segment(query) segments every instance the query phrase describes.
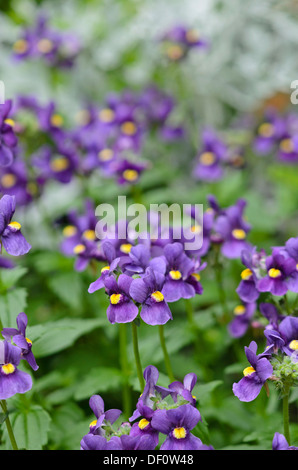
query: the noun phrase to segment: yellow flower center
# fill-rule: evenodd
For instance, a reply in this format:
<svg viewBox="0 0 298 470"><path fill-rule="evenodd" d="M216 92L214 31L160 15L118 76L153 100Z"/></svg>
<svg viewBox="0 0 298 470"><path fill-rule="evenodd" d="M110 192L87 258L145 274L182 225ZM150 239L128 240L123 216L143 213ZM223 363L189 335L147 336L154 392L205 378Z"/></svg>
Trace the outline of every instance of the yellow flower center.
<svg viewBox="0 0 298 470"><path fill-rule="evenodd" d="M169 58L170 59L176 61L174 60L178 60L183 56L184 52L183 48L180 45L176 44L172 44L168 46L166 50L166 54Z"/></svg>
<svg viewBox="0 0 298 470"><path fill-rule="evenodd" d="M197 225L193 225L190 230L191 230L192 233L200 233L202 229L202 228L198 223Z"/></svg>
<svg viewBox="0 0 298 470"><path fill-rule="evenodd" d="M12 374L15 370L15 366L13 364L9 363L5 364L4 364L1 369L2 369L2 372L6 375Z"/></svg>
<svg viewBox="0 0 298 470"><path fill-rule="evenodd" d="M156 291L152 293L151 296L156 302L162 302L164 300L164 296L160 291Z"/></svg>
<svg viewBox="0 0 298 470"><path fill-rule="evenodd" d="M280 270L275 268L272 268L268 271L269 277L274 278L280 277L281 276L281 272Z"/></svg>
<svg viewBox="0 0 298 470"><path fill-rule="evenodd" d="M108 148L104 148L106 149L102 149L98 154L98 156L99 160L104 161L108 161L112 159L114 154L112 150Z"/></svg>
<svg viewBox="0 0 298 470"><path fill-rule="evenodd" d="M131 251L132 245L128 243L126 244L122 244L120 247L120 251L126 254L127 254Z"/></svg>
<svg viewBox="0 0 298 470"><path fill-rule="evenodd" d="M56 127L61 127L63 125L64 121L63 117L59 114L53 114L50 120L52 125Z"/></svg>
<svg viewBox="0 0 298 470"><path fill-rule="evenodd" d="M76 227L72 225L67 225L69 226L64 227L63 231L63 235L66 237L70 237L76 234L77 233L77 229Z"/></svg>
<svg viewBox="0 0 298 470"><path fill-rule="evenodd" d="M243 375L246 376L250 375L255 372L255 369L251 366L247 367L243 370Z"/></svg>
<svg viewBox="0 0 298 470"><path fill-rule="evenodd" d="M139 175L137 171L132 169L128 169L123 172L123 177L128 181L135 181L138 177Z"/></svg>
<svg viewBox="0 0 298 470"><path fill-rule="evenodd" d="M200 36L198 31L194 29L191 29L186 32L186 38L188 42L193 43L198 41Z"/></svg>
<svg viewBox="0 0 298 470"><path fill-rule="evenodd" d="M269 137L273 135L274 131L274 126L270 123L264 123L259 126L258 131L259 134L265 137Z"/></svg>
<svg viewBox="0 0 298 470"><path fill-rule="evenodd" d="M83 233L83 237L86 238L86 239L91 241L96 239L96 234L94 230L88 229L90 230L85 230Z"/></svg>
<svg viewBox="0 0 298 470"><path fill-rule="evenodd" d="M13 119L9 118L8 118L4 120L4 123L12 127L16 126L15 125L15 121Z"/></svg>
<svg viewBox="0 0 298 470"><path fill-rule="evenodd" d="M212 165L215 161L215 156L213 152L205 152L200 155L199 160L203 165L208 166Z"/></svg>
<svg viewBox="0 0 298 470"><path fill-rule="evenodd" d="M235 307L233 313L236 315L240 315L244 314L246 310L244 306L243 305L239 305Z"/></svg>
<svg viewBox="0 0 298 470"><path fill-rule="evenodd" d="M280 148L283 152L287 153L291 153L294 149L293 141L289 138L285 139L283 139L280 143Z"/></svg>
<svg viewBox="0 0 298 470"><path fill-rule="evenodd" d="M44 54L51 52L54 46L53 42L47 38L44 38L38 41L40 42L37 43L37 47L39 51L40 52Z"/></svg>
<svg viewBox="0 0 298 470"><path fill-rule="evenodd" d="M85 245L81 244L79 244L75 246L73 250L74 254L79 254L83 253L86 249Z"/></svg>
<svg viewBox="0 0 298 470"><path fill-rule="evenodd" d="M15 175L10 173L6 173L8 174L3 175L1 179L1 185L5 188L10 188L14 186L16 182L17 179Z"/></svg>
<svg viewBox="0 0 298 470"><path fill-rule="evenodd" d="M13 221L11 222L7 225L15 229L16 230L20 230L21 228L21 224L19 222Z"/></svg>
<svg viewBox="0 0 298 470"><path fill-rule="evenodd" d="M199 273L192 273L191 275L196 281L200 281L201 277Z"/></svg>
<svg viewBox="0 0 298 470"><path fill-rule="evenodd" d="M294 350L298 350L298 340L292 340L289 345L290 349Z"/></svg>
<svg viewBox="0 0 298 470"><path fill-rule="evenodd" d="M246 235L246 232L242 229L236 229L232 230L232 233L233 237L239 240L241 240L245 239Z"/></svg>
<svg viewBox="0 0 298 470"><path fill-rule="evenodd" d="M97 420L93 420L89 425L89 428L91 428L95 426L96 426L97 422Z"/></svg>
<svg viewBox="0 0 298 470"><path fill-rule="evenodd" d="M143 418L143 419L140 420L138 424L138 427L142 430L146 428L149 424L149 421Z"/></svg>
<svg viewBox="0 0 298 470"><path fill-rule="evenodd" d="M120 294L112 294L110 297L111 304L115 305L119 303L122 297L122 295Z"/></svg>
<svg viewBox="0 0 298 470"><path fill-rule="evenodd" d="M247 269L245 269L241 272L241 276L242 280L247 280L251 277L253 273L252 272L248 267Z"/></svg>
<svg viewBox="0 0 298 470"><path fill-rule="evenodd" d="M16 54L21 54L25 53L28 49L28 41L24 39L19 39L14 43L13 48L14 52L18 53Z"/></svg>
<svg viewBox="0 0 298 470"><path fill-rule="evenodd" d="M32 345L32 341L28 338L27 337L25 338L28 344Z"/></svg>
<svg viewBox="0 0 298 470"><path fill-rule="evenodd" d="M176 439L182 439L186 437L186 431L184 427L178 427L173 430L173 434Z"/></svg>
<svg viewBox="0 0 298 470"><path fill-rule="evenodd" d="M137 130L137 128L133 121L125 121L121 126L121 131L125 134L130 136L135 134Z"/></svg>
<svg viewBox="0 0 298 470"><path fill-rule="evenodd" d="M50 164L51 169L55 172L60 172L66 170L69 166L69 161L67 158L63 157L57 157L59 158L55 158Z"/></svg>
<svg viewBox="0 0 298 470"><path fill-rule="evenodd" d="M106 272L110 270L110 266L106 266L101 269L101 273L102 273Z"/></svg>
<svg viewBox="0 0 298 470"><path fill-rule="evenodd" d="M107 108L103 109L99 112L99 119L103 122L107 123L112 122L115 116L115 112L111 109Z"/></svg>
<svg viewBox="0 0 298 470"><path fill-rule="evenodd" d="M182 276L181 272L177 270L173 270L169 272L169 274L171 278L171 279L176 280L180 280Z"/></svg>

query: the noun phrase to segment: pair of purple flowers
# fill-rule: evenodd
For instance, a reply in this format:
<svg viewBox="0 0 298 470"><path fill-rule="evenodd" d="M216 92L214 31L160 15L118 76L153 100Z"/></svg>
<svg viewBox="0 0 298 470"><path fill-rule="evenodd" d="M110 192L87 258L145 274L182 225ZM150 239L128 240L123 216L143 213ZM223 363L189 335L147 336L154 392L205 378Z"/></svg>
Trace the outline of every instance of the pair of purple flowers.
<svg viewBox="0 0 298 470"><path fill-rule="evenodd" d="M191 393L197 381L197 377L194 373L187 374L182 382L172 382L167 388L157 385L159 374L157 368L149 365L144 371L145 386L142 394L137 402L136 409L128 422L114 425L121 414L121 410L104 410L104 403L101 397L97 395L91 397L89 403L96 419L90 423L89 432L81 441L81 450L155 450L159 445L161 450L213 450L212 446L204 445L201 440L191 432L201 420L200 412L196 407L196 399Z"/></svg>
<svg viewBox="0 0 298 470"><path fill-rule="evenodd" d="M52 67L71 68L74 64L75 60L81 49L81 45L79 39L75 34L67 32L62 32L54 29L49 25L49 21L45 14L40 14L37 18L35 24L23 30L21 36L17 39L13 45L13 58L17 61L32 59L44 60L46 64Z"/></svg>
<svg viewBox="0 0 298 470"><path fill-rule="evenodd" d="M267 109L262 120L258 125L253 143L254 151L260 155L274 154L278 160L285 163L296 164L298 161L298 147L297 132L298 124L297 115L291 112L288 112L283 114L274 109Z"/></svg>
<svg viewBox="0 0 298 470"><path fill-rule="evenodd" d="M198 294L202 294L203 290L200 281L200 272L206 265L201 265L199 260L191 259L185 252L181 243L176 242L166 244L160 256L152 256L152 250L145 244L138 244L134 246L124 244L127 253L117 253L115 246L108 240L102 242L102 248L109 264L102 268L100 277L89 286L88 293L92 293L104 287L110 301L107 311L108 320L112 323L124 323L131 322L139 315L145 323L152 325L162 325L173 318L168 303L177 301L182 298L187 299L191 298Z"/></svg>
<svg viewBox="0 0 298 470"><path fill-rule="evenodd" d="M25 393L32 388L32 379L30 374L22 370L18 369L21 360L25 360L35 372L38 368L35 358L32 352L32 341L26 337L26 331L28 320L26 314L22 312L18 315L16 320L17 324L17 328L4 328L1 333L4 339L5 340L0 342L0 399L5 400L13 396L17 393Z"/></svg>
<svg viewBox="0 0 298 470"><path fill-rule="evenodd" d="M181 60L187 56L191 50L196 49L205 49L208 47L208 43L205 39L201 37L199 31L194 28L188 28L183 25L176 25L162 35L161 40L162 47L166 56L170 61L174 61L176 62Z"/></svg>

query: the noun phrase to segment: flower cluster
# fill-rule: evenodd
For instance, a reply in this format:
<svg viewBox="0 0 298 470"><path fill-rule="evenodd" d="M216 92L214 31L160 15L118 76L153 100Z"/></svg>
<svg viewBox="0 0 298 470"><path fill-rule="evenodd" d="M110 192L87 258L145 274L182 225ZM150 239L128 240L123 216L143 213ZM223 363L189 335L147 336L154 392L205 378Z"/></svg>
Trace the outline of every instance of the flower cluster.
<svg viewBox="0 0 298 470"><path fill-rule="evenodd" d="M172 383L166 388L158 385L159 372L155 366L148 366L144 371L145 386L142 394L138 400L135 411L128 422L118 422L122 411L114 408L105 412L103 399L99 395L95 395L90 398L89 404L96 418L90 424L88 433L81 439L81 450L153 450L157 448L164 450L213 450L212 446L204 445L202 441L191 432L202 419L199 411L196 406L196 398L192 395L192 391L197 381L197 376L191 372L184 377L183 383L177 381Z"/></svg>
<svg viewBox="0 0 298 470"><path fill-rule="evenodd" d="M278 160L287 163L298 163L298 147L297 134L298 124L297 115L291 112L283 113L285 114L280 113L274 109L267 109L263 117L263 121L258 124L255 137L253 143L253 147L257 154L262 155L275 154Z"/></svg>
<svg viewBox="0 0 298 470"><path fill-rule="evenodd" d="M25 360L34 371L39 369L32 351L32 341L26 337L26 331L28 320L26 314L22 312L18 315L16 320L17 324L17 328L5 328L0 332L5 340L0 342L0 399L5 400L13 396L17 393L25 393L31 389L32 385L32 379L30 374L18 368L21 360Z"/></svg>
<svg viewBox="0 0 298 470"><path fill-rule="evenodd" d="M207 49L208 43L205 39L201 37L199 31L193 28L188 28L183 25L176 25L170 29L161 37L161 41L162 47L167 58L171 61L179 61L186 57L192 49L197 48Z"/></svg>
<svg viewBox="0 0 298 470"><path fill-rule="evenodd" d="M25 29L13 45L13 56L15 60L20 61L31 59L42 60L48 65L52 67L72 67L77 56L81 49L80 41L76 35L72 33L59 31L52 28L49 24L48 18L43 13L37 17L34 25Z"/></svg>

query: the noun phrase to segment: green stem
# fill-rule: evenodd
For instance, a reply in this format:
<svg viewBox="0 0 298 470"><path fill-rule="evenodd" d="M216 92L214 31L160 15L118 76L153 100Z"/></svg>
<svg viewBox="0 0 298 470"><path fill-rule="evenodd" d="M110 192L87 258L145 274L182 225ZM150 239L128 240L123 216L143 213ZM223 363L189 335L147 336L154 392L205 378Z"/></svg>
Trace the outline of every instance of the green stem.
<svg viewBox="0 0 298 470"><path fill-rule="evenodd" d="M127 353L127 327L125 323L119 323L119 341L120 359L120 363L122 372L123 380L123 391L122 389L123 397L123 411L127 420L131 414L131 396L129 382L129 369Z"/></svg>
<svg viewBox="0 0 298 470"><path fill-rule="evenodd" d="M286 387L284 396L283 397L283 417L284 431L284 435L290 447L290 438L289 419L289 387Z"/></svg>
<svg viewBox="0 0 298 470"><path fill-rule="evenodd" d="M189 325L189 326L193 327L195 326L194 319L193 311L193 307L191 299L185 299L185 306L186 310L187 318Z"/></svg>
<svg viewBox="0 0 298 470"><path fill-rule="evenodd" d="M219 252L220 251L216 250L214 268L216 280L218 288L219 300L222 307L223 314L222 319L224 323L228 321L229 317L229 314L226 302L226 295L223 284L223 280L222 275L223 271L222 269L222 265L219 260Z"/></svg>
<svg viewBox="0 0 298 470"><path fill-rule="evenodd" d="M136 363L137 373L140 385L141 392L143 392L144 386L145 386L145 382L143 376L143 372L140 357L138 343L138 339L137 326L133 321L132 324L132 329L133 345L135 361Z"/></svg>
<svg viewBox="0 0 298 470"><path fill-rule="evenodd" d="M5 421L8 433L13 450L18 450L18 448L14 435L10 420L8 414L5 420ZM4 413L7 414L8 412L6 402L5 400L1 400L0 402Z"/></svg>
<svg viewBox="0 0 298 470"><path fill-rule="evenodd" d="M164 334L164 329L163 325L159 325L159 334L161 346L163 351L164 359L165 364L169 378L171 382L175 381L174 375L172 369L170 361L170 358L167 350L166 345Z"/></svg>

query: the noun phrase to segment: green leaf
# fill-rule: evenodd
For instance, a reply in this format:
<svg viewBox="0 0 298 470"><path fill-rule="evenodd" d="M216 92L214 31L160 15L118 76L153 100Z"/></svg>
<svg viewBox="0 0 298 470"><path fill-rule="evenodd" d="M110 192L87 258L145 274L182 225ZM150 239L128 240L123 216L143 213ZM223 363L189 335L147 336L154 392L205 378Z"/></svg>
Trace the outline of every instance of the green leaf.
<svg viewBox="0 0 298 470"><path fill-rule="evenodd" d="M43 325L39 325L28 327L28 336L33 342L33 350L35 357L42 357L51 355L72 346L78 338L100 327L106 323L104 319L91 319L87 320L71 319L63 319L55 322L49 322Z"/></svg>
<svg viewBox="0 0 298 470"><path fill-rule="evenodd" d="M82 300L83 287L81 278L78 272L73 271L71 272L55 274L55 276L49 278L48 283L51 290L67 305L75 309L81 306Z"/></svg>
<svg viewBox="0 0 298 470"><path fill-rule="evenodd" d="M102 367L98 367L88 371L88 374L84 377L82 377L76 389L75 394L75 399L80 400L90 398L91 395L108 391L116 390L120 388L122 381L122 376L119 370L115 368Z"/></svg>
<svg viewBox="0 0 298 470"><path fill-rule="evenodd" d="M4 327L16 327L16 319L17 315L25 310L27 303L27 293L26 289L22 288L16 288L11 291L7 292L0 296L0 315L1 321Z"/></svg>
<svg viewBox="0 0 298 470"><path fill-rule="evenodd" d="M11 415L11 420L17 444L20 449L33 450L41 450L48 440L48 435L51 419L48 413L43 408L38 405L33 405L28 411L22 412L17 412Z"/></svg>
<svg viewBox="0 0 298 470"><path fill-rule="evenodd" d="M25 275L25 274L28 270L26 267L18 266L12 269L5 269L1 270L1 280L2 288L9 289L14 286L21 277Z"/></svg>

